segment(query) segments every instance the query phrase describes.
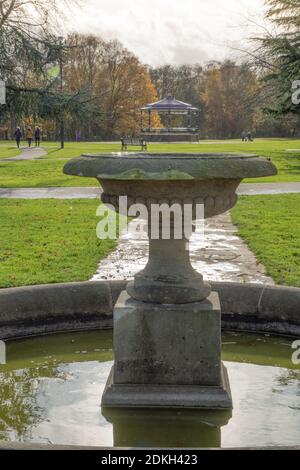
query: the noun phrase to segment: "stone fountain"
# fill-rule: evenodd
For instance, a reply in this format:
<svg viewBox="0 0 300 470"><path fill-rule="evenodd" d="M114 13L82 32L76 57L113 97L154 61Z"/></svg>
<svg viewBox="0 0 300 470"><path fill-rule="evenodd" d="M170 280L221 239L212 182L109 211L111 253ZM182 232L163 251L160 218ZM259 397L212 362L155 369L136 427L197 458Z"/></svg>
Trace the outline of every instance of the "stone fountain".
<svg viewBox="0 0 300 470"><path fill-rule="evenodd" d="M127 289L120 296L114 310L114 341L115 363L107 382L106 389L102 398L102 406L114 408L171 408L213 410L232 409L232 401L227 372L221 361L221 310L218 294L211 291L210 285L203 280L203 276L194 270L190 263L188 247L189 239L183 235L179 240L175 235L173 219L170 217L170 240L163 239L161 218L157 239L153 239L149 229L149 260L147 266L127 285ZM193 218L197 216L196 208L203 205L205 219L223 213L234 207L237 201L236 190L243 178L263 177L276 174L276 167L267 159L251 155L197 154L124 154L86 155L68 162L63 169L66 174L97 178L103 188L102 201L110 204L119 212L119 196L128 196L128 205L141 204L147 207L149 215L147 227L151 227L151 207L156 204L178 205L182 208L189 204L192 208Z"/></svg>

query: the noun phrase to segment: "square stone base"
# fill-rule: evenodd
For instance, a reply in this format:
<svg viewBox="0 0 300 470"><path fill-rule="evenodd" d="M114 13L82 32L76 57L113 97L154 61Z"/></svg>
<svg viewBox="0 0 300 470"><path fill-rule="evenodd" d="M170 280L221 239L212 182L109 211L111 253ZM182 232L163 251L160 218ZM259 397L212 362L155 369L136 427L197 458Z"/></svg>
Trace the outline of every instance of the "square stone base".
<svg viewBox="0 0 300 470"><path fill-rule="evenodd" d="M124 291L120 295L114 310L114 341L115 363L110 375L102 400L102 406L107 407L142 408L177 408L215 410L232 408L232 403L227 373L221 362L221 313L218 293L212 293L205 301L188 304L151 304L134 300Z"/></svg>
<svg viewBox="0 0 300 470"><path fill-rule="evenodd" d="M218 386L177 385L121 384L114 384L113 377L113 367L110 373L102 399L102 407L113 408L133 408L180 409L209 410L227 410L232 408L232 401L230 388L227 371L222 363L221 372L221 384Z"/></svg>
<svg viewBox="0 0 300 470"><path fill-rule="evenodd" d="M217 293L212 293L205 301L186 304L152 304L134 300L123 290L114 308L114 343L115 363L113 380L115 384L121 384L200 385L219 386L221 382L221 314L219 298Z"/></svg>

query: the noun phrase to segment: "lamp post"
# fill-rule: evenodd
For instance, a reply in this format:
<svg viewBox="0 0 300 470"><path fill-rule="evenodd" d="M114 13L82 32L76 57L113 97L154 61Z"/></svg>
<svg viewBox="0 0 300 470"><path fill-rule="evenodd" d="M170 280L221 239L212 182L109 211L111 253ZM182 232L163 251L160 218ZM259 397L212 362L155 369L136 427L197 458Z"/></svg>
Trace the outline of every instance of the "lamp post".
<svg viewBox="0 0 300 470"><path fill-rule="evenodd" d="M0 81L0 105L5 105L6 103L6 86L5 81L1 80Z"/></svg>
<svg viewBox="0 0 300 470"><path fill-rule="evenodd" d="M63 37L59 37L59 45L60 49L59 62L59 66L60 72L59 71L60 82L60 86L61 98L62 100L63 90L63 55L64 43L64 39ZM61 149L63 149L65 145L65 132L64 113L63 104L61 104L60 121L60 135Z"/></svg>
<svg viewBox="0 0 300 470"><path fill-rule="evenodd" d="M6 103L6 85L5 81L1 80L0 81L0 110L2 110L2 105L5 105ZM0 115L0 123L1 121L1 113Z"/></svg>

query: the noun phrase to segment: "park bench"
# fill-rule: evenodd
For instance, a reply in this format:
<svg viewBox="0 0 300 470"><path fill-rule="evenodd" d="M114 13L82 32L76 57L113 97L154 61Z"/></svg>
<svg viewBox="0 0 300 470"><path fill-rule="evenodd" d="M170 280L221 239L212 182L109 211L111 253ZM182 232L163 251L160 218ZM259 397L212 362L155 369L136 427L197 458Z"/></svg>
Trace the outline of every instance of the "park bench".
<svg viewBox="0 0 300 470"><path fill-rule="evenodd" d="M121 151L127 150L127 147L130 146L134 146L141 147L141 150L143 150L147 151L147 143L144 139L138 138L122 138L121 141L122 147Z"/></svg>

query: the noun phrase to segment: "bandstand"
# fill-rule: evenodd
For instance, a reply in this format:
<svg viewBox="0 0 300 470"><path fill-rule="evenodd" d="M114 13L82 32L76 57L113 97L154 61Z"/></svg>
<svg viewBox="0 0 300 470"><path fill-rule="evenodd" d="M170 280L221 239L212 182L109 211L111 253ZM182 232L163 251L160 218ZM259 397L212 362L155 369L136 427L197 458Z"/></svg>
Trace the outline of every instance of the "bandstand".
<svg viewBox="0 0 300 470"><path fill-rule="evenodd" d="M141 109L141 138L142 138L149 142L177 142L187 141L190 142L195 142L199 140L199 128L194 125L196 115L199 113L199 109L190 104L180 101L169 95L164 99L154 103L148 104ZM152 124L153 119L152 118L153 114L158 114L160 117L164 127L153 127ZM147 127L145 127L145 122L147 122Z"/></svg>

